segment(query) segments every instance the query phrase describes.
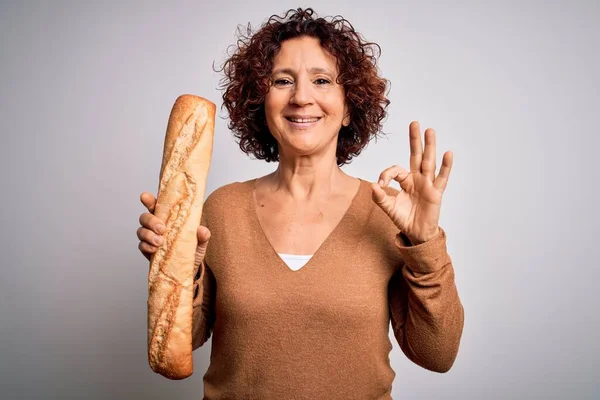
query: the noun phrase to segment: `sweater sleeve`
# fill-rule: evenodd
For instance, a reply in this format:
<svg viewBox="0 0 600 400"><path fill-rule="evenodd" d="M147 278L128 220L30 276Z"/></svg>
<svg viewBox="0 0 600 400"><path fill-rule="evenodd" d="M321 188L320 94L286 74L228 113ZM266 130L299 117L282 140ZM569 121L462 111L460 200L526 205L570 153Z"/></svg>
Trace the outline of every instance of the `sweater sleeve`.
<svg viewBox="0 0 600 400"><path fill-rule="evenodd" d="M457 355L464 324L464 310L458 294L454 279L454 269L446 248L446 234L440 226L440 232L427 242L412 246L406 237L401 233L396 236L395 243L405 263L395 274L390 281L389 288L390 315L395 338L406 356L419 366L435 372L447 372L452 366Z"/></svg>
<svg viewBox="0 0 600 400"><path fill-rule="evenodd" d="M214 276L207 264L203 261L196 270L194 278L193 316L192 331L192 349L195 350L200 347L210 338L214 319L214 307L215 281Z"/></svg>

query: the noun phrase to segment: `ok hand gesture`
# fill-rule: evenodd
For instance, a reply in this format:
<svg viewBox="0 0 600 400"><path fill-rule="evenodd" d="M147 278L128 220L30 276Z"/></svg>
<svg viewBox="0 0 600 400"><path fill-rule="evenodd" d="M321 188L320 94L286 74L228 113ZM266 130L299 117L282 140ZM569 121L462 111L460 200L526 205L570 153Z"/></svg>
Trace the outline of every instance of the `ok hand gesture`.
<svg viewBox="0 0 600 400"><path fill-rule="evenodd" d="M381 173L378 183L372 184L373 193L372 198L392 220L399 230L403 232L414 245L424 243L436 235L439 231L438 224L443 193L446 187L452 165L453 157L452 151L444 153L442 165L436 178L436 152L435 133L433 129L426 129L425 134L425 148L423 152L419 122L411 122L409 129L410 145L410 172L397 165L388 168ZM389 195L383 190L392 180L399 182L402 190L395 196Z"/></svg>

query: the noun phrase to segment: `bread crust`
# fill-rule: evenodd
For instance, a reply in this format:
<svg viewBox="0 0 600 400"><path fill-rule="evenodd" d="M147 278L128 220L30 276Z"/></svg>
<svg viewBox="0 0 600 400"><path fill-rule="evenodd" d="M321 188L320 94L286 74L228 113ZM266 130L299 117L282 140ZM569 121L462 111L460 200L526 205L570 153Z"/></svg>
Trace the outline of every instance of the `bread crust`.
<svg viewBox="0 0 600 400"><path fill-rule="evenodd" d="M173 380L188 378L193 372L192 343L192 329L194 273L194 261L197 244L197 230L200 224L207 180L212 154L216 105L202 97L185 94L177 98L171 111L166 132L157 198L154 214L165 219L167 230L163 235L164 242L151 258L148 281L148 360L153 371Z"/></svg>

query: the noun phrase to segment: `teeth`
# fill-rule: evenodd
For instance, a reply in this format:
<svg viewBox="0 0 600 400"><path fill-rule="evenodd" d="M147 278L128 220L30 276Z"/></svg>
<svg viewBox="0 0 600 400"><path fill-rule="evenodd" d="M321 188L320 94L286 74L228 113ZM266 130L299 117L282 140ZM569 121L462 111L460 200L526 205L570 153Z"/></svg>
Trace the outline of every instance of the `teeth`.
<svg viewBox="0 0 600 400"><path fill-rule="evenodd" d="M318 121L319 118L312 118L306 119L294 118L290 117L289 120L293 122L304 123L314 122Z"/></svg>

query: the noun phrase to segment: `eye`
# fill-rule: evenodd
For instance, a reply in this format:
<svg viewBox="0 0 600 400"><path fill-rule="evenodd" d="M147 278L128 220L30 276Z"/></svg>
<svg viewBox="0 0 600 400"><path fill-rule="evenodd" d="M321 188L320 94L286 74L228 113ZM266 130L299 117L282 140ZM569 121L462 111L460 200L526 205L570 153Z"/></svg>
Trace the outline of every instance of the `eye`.
<svg viewBox="0 0 600 400"><path fill-rule="evenodd" d="M274 80L274 85L279 86L283 86L293 83L288 79L284 78L281 78Z"/></svg>
<svg viewBox="0 0 600 400"><path fill-rule="evenodd" d="M331 82L330 80L323 78L318 78L315 82L316 84L321 85L330 84Z"/></svg>

